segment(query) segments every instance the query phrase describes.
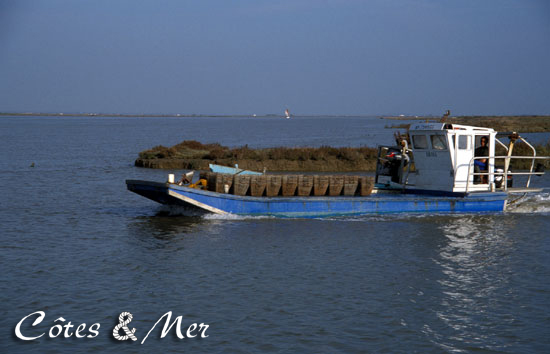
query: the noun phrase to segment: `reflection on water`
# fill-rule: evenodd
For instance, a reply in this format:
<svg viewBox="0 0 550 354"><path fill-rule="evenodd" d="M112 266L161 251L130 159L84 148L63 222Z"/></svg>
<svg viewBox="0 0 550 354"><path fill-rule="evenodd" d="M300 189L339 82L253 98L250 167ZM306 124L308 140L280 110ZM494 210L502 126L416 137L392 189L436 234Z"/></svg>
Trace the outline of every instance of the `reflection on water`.
<svg viewBox="0 0 550 354"><path fill-rule="evenodd" d="M513 221L508 218L489 216L466 216L452 219L438 227L445 239L438 251L438 256L433 258L435 265L441 269L441 275L437 281L441 288L438 302L432 306L441 327L425 325L423 331L428 338L447 351L462 342L470 347L498 350L505 349L501 339L508 334L495 330L504 322L512 321L515 319L502 309L512 305L516 297L510 289L510 278L513 274L510 264L510 255L515 249L514 239L505 230L513 225Z"/></svg>
<svg viewBox="0 0 550 354"><path fill-rule="evenodd" d="M145 239L152 238L160 240L168 241L186 234L193 232L196 227L205 221L201 217L167 216L154 215L156 216L143 216L137 217L129 224L129 228L132 234L135 234L138 238L142 237Z"/></svg>
<svg viewBox="0 0 550 354"><path fill-rule="evenodd" d="M186 238L199 237L213 239L219 238L230 229L232 221L239 221L243 222L251 218L239 217L233 218L229 217L221 218L214 215L188 216L168 213L163 209L151 216L137 216L130 220L127 226L127 229L130 236L138 240L147 247L153 247L158 248L169 247L178 241ZM252 218L253 220L270 219L268 218ZM241 227L238 223L236 226Z"/></svg>

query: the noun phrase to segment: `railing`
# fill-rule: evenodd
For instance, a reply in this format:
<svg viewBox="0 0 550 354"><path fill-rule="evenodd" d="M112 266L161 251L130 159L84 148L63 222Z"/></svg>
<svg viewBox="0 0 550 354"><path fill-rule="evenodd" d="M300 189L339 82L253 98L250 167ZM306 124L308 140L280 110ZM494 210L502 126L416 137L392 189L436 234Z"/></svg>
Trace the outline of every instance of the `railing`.
<svg viewBox="0 0 550 354"><path fill-rule="evenodd" d="M529 188L531 177L534 175L541 175L545 173L542 172L533 171L534 165L535 160L550 160L550 157L542 156L478 156L471 159L468 166L468 172L466 184L466 193L470 192L469 191L470 181L470 176L490 176L489 179L494 181L494 176L496 174L493 166L493 171L481 172L472 172L472 167L475 160L479 160L483 159L492 160L503 159L505 162L505 167L503 172L497 175L502 175L503 181L502 180L504 190L507 191L508 187L507 184L508 176L513 175L525 175L529 176L526 184L525 188ZM509 164L511 159L527 159L532 160L531 166L529 172L509 172L508 170Z"/></svg>

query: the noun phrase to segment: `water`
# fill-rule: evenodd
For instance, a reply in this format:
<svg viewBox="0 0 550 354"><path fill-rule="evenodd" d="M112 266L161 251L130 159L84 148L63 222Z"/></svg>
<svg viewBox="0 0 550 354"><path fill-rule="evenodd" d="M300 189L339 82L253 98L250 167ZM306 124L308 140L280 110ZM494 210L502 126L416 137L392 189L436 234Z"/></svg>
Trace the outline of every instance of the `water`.
<svg viewBox="0 0 550 354"><path fill-rule="evenodd" d="M355 146L390 142L393 130L383 129L387 122L372 118L299 118L288 120L273 118L0 118L0 180L3 198L0 208L1 241L0 250L0 352L87 352L91 351L190 352L402 352L548 352L550 348L548 307L550 303L550 176L535 179L533 184L546 189L503 214L468 215L402 215L304 220L213 216L201 218L165 215L161 206L127 191L124 179L166 180L167 171L134 168L133 163L139 151L160 144L169 146L187 138L236 146L324 145ZM168 311L182 318L183 332L192 323L208 323L207 338L179 339L171 333L160 339L160 323L142 345L140 343L156 321ZM60 316L76 326L86 322L85 335L93 322L101 324L97 338L48 338L48 330ZM112 340L112 332L122 311L129 311L135 316L129 327L136 328L137 342ZM45 321L32 328L33 316L21 328L27 336L46 335L28 343L15 338L14 328L22 318L38 310L46 313Z"/></svg>

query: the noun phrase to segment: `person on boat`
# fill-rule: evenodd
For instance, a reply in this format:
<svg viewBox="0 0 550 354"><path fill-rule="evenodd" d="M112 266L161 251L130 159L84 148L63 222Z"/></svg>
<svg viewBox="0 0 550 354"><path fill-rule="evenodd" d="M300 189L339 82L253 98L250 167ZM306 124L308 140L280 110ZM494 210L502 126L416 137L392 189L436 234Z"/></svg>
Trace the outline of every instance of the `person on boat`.
<svg viewBox="0 0 550 354"><path fill-rule="evenodd" d="M474 157L485 157L489 156L488 139L486 136L482 136L480 140L480 146L475 149ZM487 159L486 158L482 159L478 159L474 160L474 173L487 172ZM487 183L487 177L485 174L484 176L478 175L474 175L474 183L481 183L479 182Z"/></svg>

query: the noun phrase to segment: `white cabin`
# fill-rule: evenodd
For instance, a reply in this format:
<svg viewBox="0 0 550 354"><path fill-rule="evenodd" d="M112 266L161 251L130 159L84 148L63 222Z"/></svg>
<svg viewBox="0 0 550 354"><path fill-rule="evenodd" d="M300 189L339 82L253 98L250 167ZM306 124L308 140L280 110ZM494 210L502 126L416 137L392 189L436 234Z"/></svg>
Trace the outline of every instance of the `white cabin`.
<svg viewBox="0 0 550 354"><path fill-rule="evenodd" d="M397 132L396 137L397 146L379 146L375 182L378 190L403 191L420 190L424 191L460 193L504 191L510 193L540 192L541 188L530 188L531 176L540 176L544 174L544 165L550 158L546 156L538 156L534 147L518 134L514 132L500 133L510 138L507 146L497 138L495 129L455 124L426 122L412 124L409 129L409 140ZM532 156L512 156L515 141L520 141L526 144L532 152ZM531 163L528 171L510 171L510 160L527 160ZM524 178L525 186L514 186L513 175L520 175ZM481 145L481 138L486 138L488 142L485 151L478 150L478 157L475 152ZM505 152L504 156L495 156L495 147L498 143ZM486 160L486 166L475 168L476 160ZM482 152L486 156L479 156ZM415 163L413 168L411 162Z"/></svg>
<svg viewBox="0 0 550 354"><path fill-rule="evenodd" d="M494 180L495 167L494 162L496 133L494 129L453 124L437 123L417 123L410 126L409 133L413 152L416 175L415 187L419 189L437 190L457 192L465 192L469 178L468 190L473 191L490 190ZM474 185L474 167L472 159L476 148L480 146L481 137L487 137L489 153L488 165L486 181Z"/></svg>

